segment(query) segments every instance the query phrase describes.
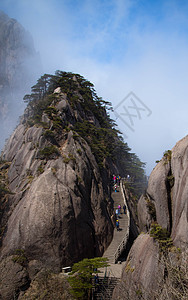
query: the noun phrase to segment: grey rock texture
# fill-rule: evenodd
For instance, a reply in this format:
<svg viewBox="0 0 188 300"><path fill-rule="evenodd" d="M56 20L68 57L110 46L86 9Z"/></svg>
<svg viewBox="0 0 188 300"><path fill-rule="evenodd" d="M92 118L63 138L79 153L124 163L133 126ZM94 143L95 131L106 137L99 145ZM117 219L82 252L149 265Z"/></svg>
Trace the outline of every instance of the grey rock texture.
<svg viewBox="0 0 188 300"><path fill-rule="evenodd" d="M151 173L146 194L141 196L138 205L138 215L140 231L145 231L145 234L140 234L135 241L127 259L125 268L122 277L122 282L114 291L113 299L141 299L163 299L167 298L165 293L168 293L169 297L175 297L173 293L180 283L176 278L173 283L167 273L172 271L167 267L178 265L176 271L169 276L176 273L179 274L177 270L188 270L187 258L188 240L188 148L188 136L186 136L175 145L171 151L166 151L163 157ZM171 249L167 256L163 256L159 250L158 243L149 234L151 224L155 221L162 227L167 229L175 247ZM179 290L176 295L177 299L186 299ZM181 248L181 253L177 254L177 248ZM184 282L188 282L185 274L184 275Z"/></svg>
<svg viewBox="0 0 188 300"><path fill-rule="evenodd" d="M172 154L171 165L172 173L174 177L174 185L172 189L172 230L171 235L174 242L177 246L183 249L186 249L188 245L188 135L178 142L172 150Z"/></svg>
<svg viewBox="0 0 188 300"><path fill-rule="evenodd" d="M66 266L85 257L100 256L111 241L113 230L113 226L111 220L112 209L108 184L103 189L104 179L101 175L98 165L87 143L79 136L75 138L72 131L64 132L59 139L58 153L55 153L47 158L41 158L40 151L50 144L44 136L44 128L35 126L29 127L22 123L18 126L6 145L3 152L3 159L11 162L8 172L9 188L13 194L9 196L9 203L8 210L5 214L6 218L6 228L2 243L0 254L2 258L12 253L17 249L23 249L26 255L29 260L39 260L43 265L59 271L62 266ZM57 109L64 110L66 101L67 112L71 114L71 110L64 94L62 94L62 100L58 102ZM68 117L74 118L74 113Z"/></svg>
<svg viewBox="0 0 188 300"><path fill-rule="evenodd" d="M160 270L161 273L161 266L158 261L159 257L158 250L158 246L148 234L140 234L136 240L130 252L125 265L124 269L122 273L121 280L122 284L120 283L115 289L113 295L113 299L138 299L144 294L145 299L151 299L151 290L155 290L158 283L156 274L157 275ZM142 292L144 289L144 293Z"/></svg>
<svg viewBox="0 0 188 300"><path fill-rule="evenodd" d="M9 256L0 262L0 271L1 269L0 276L0 299L4 299L8 300L17 299L18 294L19 295L20 291L24 291L29 285L30 282L27 270L22 266L18 263L14 261L14 256Z"/></svg>
<svg viewBox="0 0 188 300"><path fill-rule="evenodd" d="M170 230L170 220L168 202L168 194L166 186L166 180L169 173L170 168L170 164L168 161L166 165L166 163L164 159L162 159L157 165L154 169L150 176L148 185L147 194L151 197L149 198L154 199L155 206L156 210L156 215L158 223L164 228Z"/></svg>
<svg viewBox="0 0 188 300"><path fill-rule="evenodd" d="M188 243L188 237L187 233L188 225L188 165L188 136L186 136L175 145L172 150L167 157L164 156L154 169L150 176L148 185L147 194L152 200L155 206L156 212L156 217L157 221L163 228L167 228L170 233L174 243L178 247L185 249ZM139 203L138 208L139 215L143 218L143 212L139 211L139 209L143 209ZM142 220L139 225L140 225L141 229L147 221ZM147 213L145 209L145 214ZM142 202L142 198L140 201Z"/></svg>

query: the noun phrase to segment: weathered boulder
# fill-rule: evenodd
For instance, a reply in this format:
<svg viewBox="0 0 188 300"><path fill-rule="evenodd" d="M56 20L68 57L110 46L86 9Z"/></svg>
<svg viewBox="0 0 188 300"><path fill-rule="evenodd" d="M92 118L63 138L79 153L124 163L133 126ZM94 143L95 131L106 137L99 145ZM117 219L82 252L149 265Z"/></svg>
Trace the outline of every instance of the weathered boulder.
<svg viewBox="0 0 188 300"><path fill-rule="evenodd" d="M169 173L170 167L170 165L168 161L167 163L165 158L163 158L157 165L154 169L150 176L147 190L147 194L154 200L156 211L156 217L158 222L162 227L167 229L170 230L170 220L168 202L168 192L166 186L166 180Z"/></svg>
<svg viewBox="0 0 188 300"><path fill-rule="evenodd" d="M20 291L24 291L25 289L29 287L30 282L27 270L25 268L15 261L15 256L9 256L1 261L0 264L0 271L1 269L0 276L0 299L7 300L17 299L18 295L19 295Z"/></svg>
<svg viewBox="0 0 188 300"><path fill-rule="evenodd" d="M172 150L167 151L162 159L153 170L150 176L146 195L141 197L138 204L139 227L142 231L145 227L149 228L153 220L149 215L149 211L147 205L147 200L151 202L156 212L156 217L157 223L168 230L172 235L172 237L176 245L182 247L186 247L183 244L188 242L188 236L186 231L188 226L187 219L188 214L187 195L188 184L187 179L188 170L187 166L188 156L188 136L179 141Z"/></svg>

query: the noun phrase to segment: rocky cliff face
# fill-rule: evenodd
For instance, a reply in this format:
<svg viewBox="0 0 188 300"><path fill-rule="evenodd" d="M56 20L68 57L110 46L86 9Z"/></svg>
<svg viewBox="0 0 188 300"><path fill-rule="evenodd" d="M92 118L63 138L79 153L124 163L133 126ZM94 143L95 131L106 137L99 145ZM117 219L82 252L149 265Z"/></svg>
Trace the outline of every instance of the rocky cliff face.
<svg viewBox="0 0 188 300"><path fill-rule="evenodd" d="M165 152L163 157L151 173L147 190L145 194L140 199L138 205L138 209L139 227L142 232L136 240L129 254L124 271L122 275L122 282L114 292L114 299L187 299L188 291L188 259L188 198L188 139L188 135L176 144L174 148Z"/></svg>
<svg viewBox="0 0 188 300"><path fill-rule="evenodd" d="M3 299L13 299L14 292L22 290L27 287L34 274L43 268L49 268L55 271L60 271L62 266L67 266L86 257L100 256L109 244L113 234L112 216L113 212L110 194L110 181L113 172L118 172L112 159L103 157L107 145L101 146L103 138L107 137L111 131L115 134L109 124L105 125L108 118L105 110L99 102L94 102L91 97L93 90L86 88L89 84L80 77L76 77L71 74L62 73L55 85L55 91L33 99L27 108L21 122L8 141L3 151L0 168L1 176L1 192L0 213L1 245L0 252L2 271L0 277L0 293ZM7 283L7 270L10 266L13 270L14 284ZM100 144L92 144L95 135L90 136L90 130L94 130ZM63 92L63 86L66 91L66 84L69 77L69 93ZM19 278L15 274L20 267ZM94 155L99 151L100 159ZM75 87L70 94L71 85ZM85 84L85 89L80 87ZM87 136L83 137L87 130ZM52 79L57 81L57 77ZM59 83L62 87L57 87Z"/></svg>
<svg viewBox="0 0 188 300"><path fill-rule="evenodd" d="M43 136L43 130L40 128L31 128L26 130L25 126L20 125L17 129L7 145L4 155L4 159L12 162L8 172L9 181L10 183L9 188L14 195L9 196L9 200L11 205L11 210L7 225L6 234L3 240L1 251L2 256L12 253L15 249L24 249L29 259L35 258L43 261L44 264L55 267L65 266L73 263L81 258L88 257L99 256L110 241L112 234L112 226L109 213L107 207L107 203L111 201L104 192L102 184L102 180L97 163L88 145L79 138L74 140L72 132L67 133L61 141L61 145L59 148L60 153L54 153L52 158L44 160L37 157L40 147L47 150L46 142Z"/></svg>
<svg viewBox="0 0 188 300"><path fill-rule="evenodd" d="M11 133L16 124L18 118L23 112L23 104L22 99L25 93L29 91L31 85L36 79L36 73L38 75L41 70L41 65L39 56L35 51L32 38L28 32L14 19L10 18L0 10L0 117L1 125L1 141L0 148L4 143L4 138L10 133Z"/></svg>
<svg viewBox="0 0 188 300"><path fill-rule="evenodd" d="M168 230L173 240L174 244L182 249L186 249L188 242L187 227L188 229L188 203L187 199L188 179L187 175L188 171L187 163L188 161L188 136L179 141L171 151L169 150L164 153L164 156L154 169L150 176L148 187L145 197L141 197L138 209L139 212L142 210L145 202L145 208L146 206L145 214L150 216L144 220L142 219L143 215L139 213L141 230L145 230L147 222L146 220L149 219L148 226L150 226L152 220L152 216L148 207L148 206L153 204L153 208L156 212L156 217L157 223Z"/></svg>

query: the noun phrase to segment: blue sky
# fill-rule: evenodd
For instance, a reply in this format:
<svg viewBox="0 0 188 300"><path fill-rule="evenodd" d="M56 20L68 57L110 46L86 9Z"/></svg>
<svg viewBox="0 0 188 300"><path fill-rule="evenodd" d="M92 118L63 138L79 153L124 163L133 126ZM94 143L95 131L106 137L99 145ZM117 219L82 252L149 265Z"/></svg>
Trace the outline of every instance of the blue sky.
<svg viewBox="0 0 188 300"><path fill-rule="evenodd" d="M177 141L187 135L188 83L188 2L179 0L162 1L140 0L110 0L106 1L92 0L69 0L1 0L0 8L11 17L16 19L32 34L36 50L40 52L43 63L44 73L54 73L57 69L79 73L94 83L98 95L111 102L115 108L131 91L138 97L132 100L127 98L118 112L121 118L116 115L112 114L112 118L116 119L119 129L123 132L125 139L134 152L139 156L142 161L147 162L147 175L155 165L155 161L161 158L164 151L173 147ZM126 116L125 110L126 108L132 116L134 132L125 123L130 121L130 117ZM141 119L133 107L133 102L140 106ZM142 103L153 112L148 116ZM121 122L123 116L127 122Z"/></svg>

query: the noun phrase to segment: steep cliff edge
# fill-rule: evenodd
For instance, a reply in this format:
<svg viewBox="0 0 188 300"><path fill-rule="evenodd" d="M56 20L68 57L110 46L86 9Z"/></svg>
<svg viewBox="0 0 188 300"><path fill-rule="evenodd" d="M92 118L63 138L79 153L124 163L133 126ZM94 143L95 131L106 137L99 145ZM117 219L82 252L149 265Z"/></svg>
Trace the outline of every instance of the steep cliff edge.
<svg viewBox="0 0 188 300"><path fill-rule="evenodd" d="M135 241L127 259L124 271L122 275L122 283L115 289L113 299L187 299L188 291L188 228L188 153L188 135L176 144L174 148L165 152L163 157L151 173L146 193L141 196L138 205L138 209L139 227L142 232Z"/></svg>

